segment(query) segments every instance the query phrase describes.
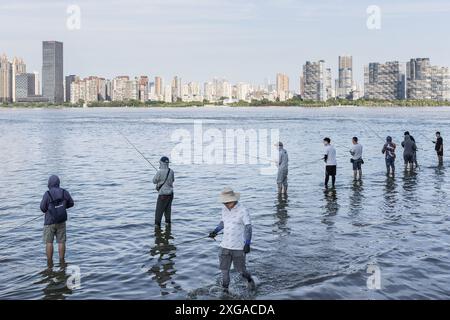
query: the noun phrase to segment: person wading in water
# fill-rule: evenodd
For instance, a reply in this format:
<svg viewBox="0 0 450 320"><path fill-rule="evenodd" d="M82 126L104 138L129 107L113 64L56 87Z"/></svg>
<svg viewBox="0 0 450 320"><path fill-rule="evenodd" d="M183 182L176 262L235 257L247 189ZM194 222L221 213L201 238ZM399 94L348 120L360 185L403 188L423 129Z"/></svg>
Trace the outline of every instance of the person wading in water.
<svg viewBox="0 0 450 320"><path fill-rule="evenodd" d="M436 132L436 141L432 141L435 145L435 150L437 154L438 159L438 163L440 166L443 165L443 139L441 136L440 132Z"/></svg>
<svg viewBox="0 0 450 320"><path fill-rule="evenodd" d="M243 205L239 203L240 194L227 187L221 193L219 201L223 203L222 214L222 218L219 224L208 236L214 239L221 230L223 230L223 236L219 251L219 267L222 273L222 285L225 293L228 291L230 280L230 270L232 262L235 268L247 281L249 289L255 289L255 283L251 275L246 268L246 256L250 251L250 247L252 235L252 227L249 213Z"/></svg>
<svg viewBox="0 0 450 320"><path fill-rule="evenodd" d="M288 155L287 151L283 148L283 143L279 141L278 146L279 150L278 169L277 179L278 191L279 194L284 193L285 195L287 194L288 182Z"/></svg>
<svg viewBox="0 0 450 320"><path fill-rule="evenodd" d="M385 159L387 172L387 176L389 177L391 172L392 172L392 177L396 176L395 175L395 162L396 156L395 152L396 148L396 144L392 142L392 137L388 136L386 139L386 143L384 145L382 149L382 153L385 154Z"/></svg>
<svg viewBox="0 0 450 320"><path fill-rule="evenodd" d="M332 187L335 188L336 175L337 163L336 156L336 152L335 148L331 144L331 139L327 137L323 139L324 147L325 145L325 150L323 159L325 163L325 187L327 190L328 186L329 178L331 175L332 179Z"/></svg>
<svg viewBox="0 0 450 320"><path fill-rule="evenodd" d="M404 139L404 140L401 144L404 149L403 155L405 166L405 170L409 170L408 169L412 170L413 169L415 165L417 160L416 155L417 147L414 141L409 134L409 132L405 132Z"/></svg>
<svg viewBox="0 0 450 320"><path fill-rule="evenodd" d="M362 145L358 143L358 138L353 136L352 140L352 144L353 144L349 152L350 152L351 156L352 156L351 160L352 166L353 164L354 181L363 179L362 178L362 165L364 162L362 158L363 149ZM359 176L358 178L358 174L359 172Z"/></svg>
<svg viewBox="0 0 450 320"><path fill-rule="evenodd" d="M58 248L60 265L64 266L65 262L66 238L66 230L67 212L66 210L74 206L74 202L69 192L64 189L60 188L60 180L58 176L52 175L48 180L48 189L43 196L40 206L41 211L46 214L45 215L43 238L46 245L47 264L49 268L53 268L53 244L55 237L58 244Z"/></svg>
<svg viewBox="0 0 450 320"><path fill-rule="evenodd" d="M156 205L155 216L155 227L161 227L162 216L164 215L166 224L171 224L171 210L173 198L174 197L173 190L173 184L175 180L174 174L173 170L169 168L169 162L170 162L168 157L163 156L160 160L160 167L153 179L153 182L156 186L156 190L159 192Z"/></svg>

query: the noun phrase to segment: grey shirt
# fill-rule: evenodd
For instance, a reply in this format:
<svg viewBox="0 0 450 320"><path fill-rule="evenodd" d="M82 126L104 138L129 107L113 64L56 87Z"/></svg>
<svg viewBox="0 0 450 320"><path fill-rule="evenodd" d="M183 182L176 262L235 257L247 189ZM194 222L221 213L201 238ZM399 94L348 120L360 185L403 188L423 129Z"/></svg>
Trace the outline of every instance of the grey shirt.
<svg viewBox="0 0 450 320"><path fill-rule="evenodd" d="M160 190L159 191L159 195L169 195L173 194L173 184L175 180L174 176L174 172L171 168L169 175L168 172L169 169L168 164L161 162L160 163L160 168L155 175L153 179L153 183L158 186L162 186ZM165 183L164 182L166 178L167 175L167 179Z"/></svg>
<svg viewBox="0 0 450 320"><path fill-rule="evenodd" d="M279 150L279 163L278 163L280 171L281 170L287 170L288 168L288 155L287 151L283 148Z"/></svg>

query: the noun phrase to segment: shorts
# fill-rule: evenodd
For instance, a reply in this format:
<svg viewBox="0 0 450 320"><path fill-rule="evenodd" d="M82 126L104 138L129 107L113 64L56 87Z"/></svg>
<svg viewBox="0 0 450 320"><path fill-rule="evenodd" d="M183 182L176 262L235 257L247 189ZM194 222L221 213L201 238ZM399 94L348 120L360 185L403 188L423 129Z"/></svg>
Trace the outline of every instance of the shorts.
<svg viewBox="0 0 450 320"><path fill-rule="evenodd" d="M237 270L240 274L246 271L245 260L245 254L243 250L234 250L222 248L220 248L219 251L219 266L220 270L226 270L224 271L230 270L232 262L236 272Z"/></svg>
<svg viewBox="0 0 450 320"><path fill-rule="evenodd" d="M55 236L56 238L57 243L65 243L66 241L66 223L64 222L62 223L49 225L45 225L44 228L43 237L44 243L53 243Z"/></svg>
<svg viewBox="0 0 450 320"><path fill-rule="evenodd" d="M405 154L404 157L404 161L408 163L410 163L414 162L414 154Z"/></svg>
<svg viewBox="0 0 450 320"><path fill-rule="evenodd" d="M337 167L336 165L327 165L326 168L326 174L333 176L335 176L336 175Z"/></svg>
<svg viewBox="0 0 450 320"><path fill-rule="evenodd" d="M288 174L288 170L286 169L279 169L278 171L277 180L277 184L281 184L285 186L287 186Z"/></svg>
<svg viewBox="0 0 450 320"><path fill-rule="evenodd" d="M385 159L386 163L387 168L388 167L393 167L394 169L395 165L395 158L387 158Z"/></svg>
<svg viewBox="0 0 450 320"><path fill-rule="evenodd" d="M356 159L358 160L354 160L352 161L353 169L354 170L361 170L361 166L363 162L363 160L361 159Z"/></svg>
<svg viewBox="0 0 450 320"><path fill-rule="evenodd" d="M442 158L443 154L443 151L437 151L437 156L441 156Z"/></svg>

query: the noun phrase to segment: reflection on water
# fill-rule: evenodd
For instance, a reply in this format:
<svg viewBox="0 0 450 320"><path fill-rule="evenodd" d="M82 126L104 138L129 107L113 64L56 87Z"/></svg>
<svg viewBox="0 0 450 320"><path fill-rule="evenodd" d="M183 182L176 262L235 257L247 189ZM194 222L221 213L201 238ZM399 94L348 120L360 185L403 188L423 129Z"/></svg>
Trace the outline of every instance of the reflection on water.
<svg viewBox="0 0 450 320"><path fill-rule="evenodd" d="M363 194L364 189L363 186L363 181L361 180L355 180L357 181L353 181L352 188L352 192L350 193L349 200L351 204L349 209L351 215L358 215L361 211L363 208L364 195Z"/></svg>
<svg viewBox="0 0 450 320"><path fill-rule="evenodd" d="M67 296L72 294L72 290L68 288L67 283L69 279L70 275L66 273L67 264L58 269L54 270L54 268L49 268L39 273L41 279L34 284L39 285L45 285L42 291L44 300L64 300Z"/></svg>
<svg viewBox="0 0 450 320"><path fill-rule="evenodd" d="M339 207L337 193L336 189L332 188L333 189L325 189L324 194L324 200L325 202L323 207L324 209L322 223L326 224L329 228L333 226L335 222L334 218L337 214L339 210Z"/></svg>
<svg viewBox="0 0 450 320"><path fill-rule="evenodd" d="M398 197L397 186L395 178L390 177L386 175L386 179L384 189L384 204L385 212L390 213L394 213L393 210L395 209Z"/></svg>
<svg viewBox="0 0 450 320"><path fill-rule="evenodd" d="M150 249L150 254L154 261L148 272L157 283L161 289L161 295L166 295L181 290L180 286L176 284L173 278L176 273L175 265L176 251L176 246L170 243L173 239L171 232L171 225L167 224L164 229L157 227L155 227L154 238L155 245Z"/></svg>
<svg viewBox="0 0 450 320"><path fill-rule="evenodd" d="M290 230L288 223L288 221L289 217L288 212L289 203L288 194L278 193L278 194L275 206L276 211L275 212L276 219L274 225L276 227L277 231L280 235L284 235L289 234Z"/></svg>

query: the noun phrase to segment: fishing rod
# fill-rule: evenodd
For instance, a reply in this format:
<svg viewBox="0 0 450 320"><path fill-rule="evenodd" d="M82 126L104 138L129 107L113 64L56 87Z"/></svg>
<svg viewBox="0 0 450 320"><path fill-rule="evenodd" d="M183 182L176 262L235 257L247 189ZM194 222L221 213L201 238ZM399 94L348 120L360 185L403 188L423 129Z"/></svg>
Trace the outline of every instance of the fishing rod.
<svg viewBox="0 0 450 320"><path fill-rule="evenodd" d="M194 242L205 239L210 238L209 235L207 236L202 236L202 237L191 240L186 241L176 244L177 245L183 245L185 244ZM216 241L215 238L212 238L215 242Z"/></svg>
<svg viewBox="0 0 450 320"><path fill-rule="evenodd" d="M42 217L44 215L40 215L38 216L33 218L26 221L15 226L8 230L6 230L6 234L7 233L17 228L29 223L38 219Z"/></svg>
<svg viewBox="0 0 450 320"><path fill-rule="evenodd" d="M146 158L144 154L128 139L120 130L116 129L116 131L133 147L149 164L157 171L159 170L152 164L148 158Z"/></svg>

